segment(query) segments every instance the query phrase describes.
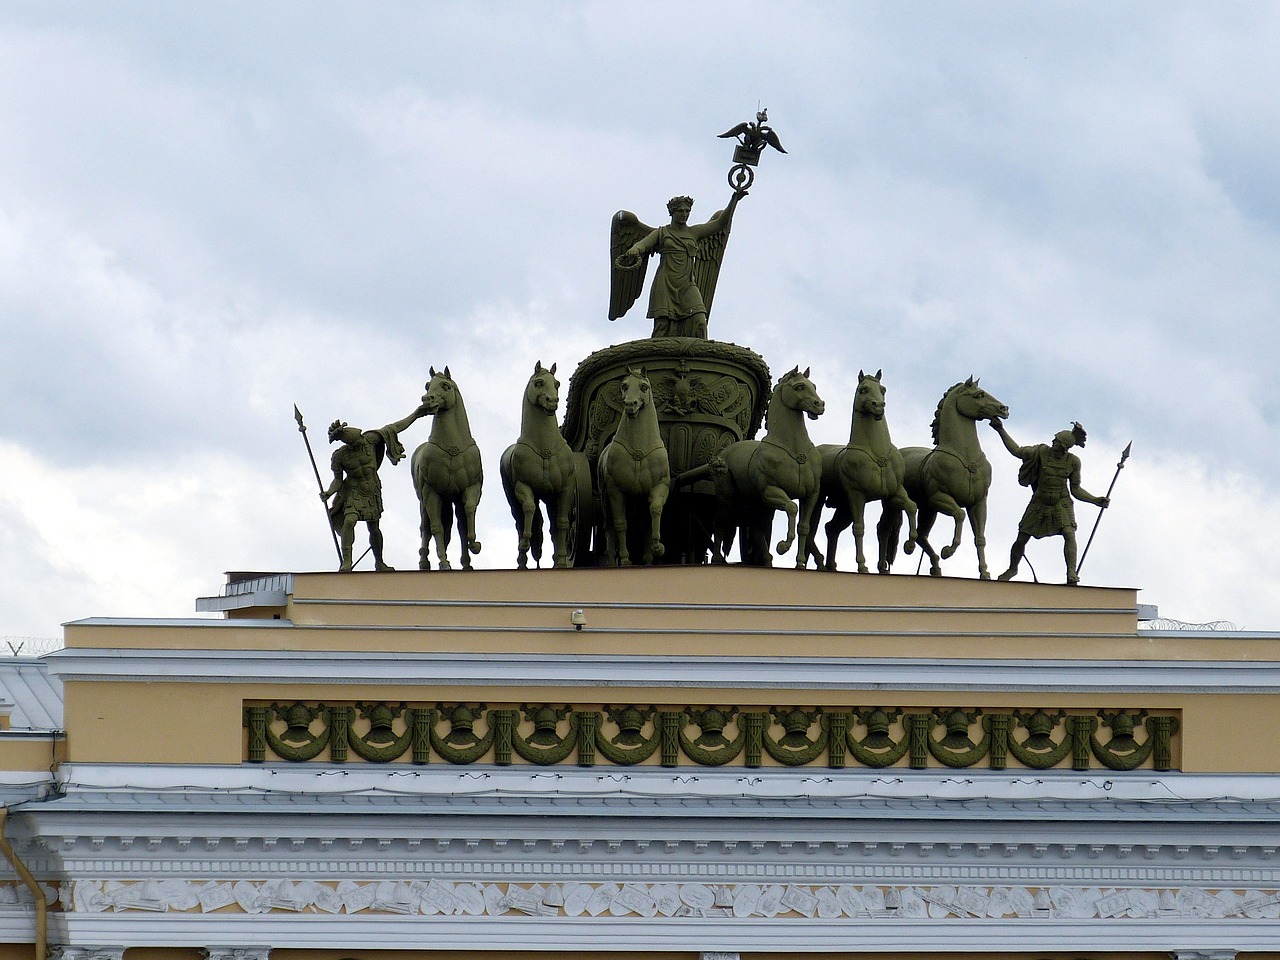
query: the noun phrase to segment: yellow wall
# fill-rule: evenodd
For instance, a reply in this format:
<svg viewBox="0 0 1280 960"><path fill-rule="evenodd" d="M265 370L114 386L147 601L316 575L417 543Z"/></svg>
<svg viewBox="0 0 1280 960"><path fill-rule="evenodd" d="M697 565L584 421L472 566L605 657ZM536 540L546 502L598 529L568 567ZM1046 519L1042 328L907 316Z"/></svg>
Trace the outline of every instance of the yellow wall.
<svg viewBox="0 0 1280 960"><path fill-rule="evenodd" d="M559 960L568 956L578 960L698 960L699 953L694 951L644 953L636 951L545 952L523 951L454 951L349 949L341 950L276 948L271 951L271 960L453 960L460 957L469 960ZM970 953L891 953L878 951L870 954L846 953L782 953L778 952L742 953L747 960L807 960L820 956L828 960L919 960L973 960L981 955ZM998 954L1002 960L1123 960L1169 960L1169 952L1103 952L1076 950ZM124 960L203 960L203 952L195 948L135 947L126 951ZM27 960L35 955L31 948L0 945L0 951L15 950L14 954L2 953L3 960ZM1280 960L1280 952L1244 952L1237 953L1237 960Z"/></svg>
<svg viewBox="0 0 1280 960"><path fill-rule="evenodd" d="M66 759L66 740L62 737L32 735L20 738L11 736L0 737L0 771L40 771L47 770Z"/></svg>

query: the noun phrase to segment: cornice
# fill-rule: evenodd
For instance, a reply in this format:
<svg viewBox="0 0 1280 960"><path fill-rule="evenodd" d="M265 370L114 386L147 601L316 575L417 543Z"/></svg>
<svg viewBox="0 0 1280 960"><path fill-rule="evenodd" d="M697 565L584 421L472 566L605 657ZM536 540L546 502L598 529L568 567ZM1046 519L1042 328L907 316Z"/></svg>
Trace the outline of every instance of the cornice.
<svg viewBox="0 0 1280 960"><path fill-rule="evenodd" d="M101 914L61 914L50 919L51 939L86 943L127 942L135 946L279 943L294 948L366 949L372 941L381 949L419 949L427 936L433 950L509 949L514 937L526 951L608 949L625 942L630 950L675 952L705 950L804 953L967 952L1092 951L1096 952L1214 950L1229 942L1237 950L1270 950L1280 939L1280 922L1160 918L1113 923L1079 920L921 922L916 919L824 920L816 917L784 924L764 918L656 918L641 921L633 917L563 918L398 917L392 916L259 915L247 924L243 914Z"/></svg>
<svg viewBox="0 0 1280 960"><path fill-rule="evenodd" d="M1007 691L1062 693L1280 693L1280 662L1252 661L1019 660L780 657L685 657L618 655L429 654L313 651L167 650L68 648L46 656L49 672L65 681L82 681L424 686L652 688L657 689L800 689L846 691Z"/></svg>
<svg viewBox="0 0 1280 960"><path fill-rule="evenodd" d="M1060 774L1017 777L906 772L889 776L843 771L817 776L779 769L766 776L720 771L679 774L655 768L608 775L582 769L550 774L502 767L465 772L434 766L418 770L112 765L64 765L61 796L15 811L10 836L36 872L102 876L175 875L360 876L362 871L399 870L410 876L441 870L455 876L559 876L651 878L674 872L715 876L770 876L849 882L875 877L912 881L946 875L960 879L1092 881L1280 883L1280 776Z"/></svg>

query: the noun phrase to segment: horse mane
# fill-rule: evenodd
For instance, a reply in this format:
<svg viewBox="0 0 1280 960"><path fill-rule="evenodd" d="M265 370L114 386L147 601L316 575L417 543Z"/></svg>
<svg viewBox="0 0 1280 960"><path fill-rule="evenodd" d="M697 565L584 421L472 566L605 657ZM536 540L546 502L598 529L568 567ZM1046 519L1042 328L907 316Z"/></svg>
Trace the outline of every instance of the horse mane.
<svg viewBox="0 0 1280 960"><path fill-rule="evenodd" d="M445 371L437 372L433 371L432 375L448 381L453 386L453 390L456 400L454 410L459 422L460 432L467 437L472 437L472 435L463 395L456 380ZM439 422L438 417L431 427L433 435Z"/></svg>
<svg viewBox="0 0 1280 960"><path fill-rule="evenodd" d="M807 375L800 372L797 365L796 367L782 375L770 393L769 403L767 405L763 424L767 433L769 425L769 412L772 407L773 402L779 391L784 385L796 379Z"/></svg>
<svg viewBox="0 0 1280 960"><path fill-rule="evenodd" d="M933 443L936 447L939 443L939 428L942 411L949 397L958 389L967 385L970 381L967 380L958 382L947 390L945 392L939 402L933 419L931 425L931 434Z"/></svg>

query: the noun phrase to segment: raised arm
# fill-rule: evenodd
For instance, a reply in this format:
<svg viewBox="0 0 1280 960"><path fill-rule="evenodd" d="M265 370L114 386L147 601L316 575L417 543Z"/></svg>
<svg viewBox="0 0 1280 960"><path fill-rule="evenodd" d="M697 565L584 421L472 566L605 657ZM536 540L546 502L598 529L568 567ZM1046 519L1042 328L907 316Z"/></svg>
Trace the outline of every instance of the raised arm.
<svg viewBox="0 0 1280 960"><path fill-rule="evenodd" d="M997 418L992 418L989 422L991 426L1000 436L1007 450L1016 457L1024 458L1026 452L1009 434L1001 421Z"/></svg>
<svg viewBox="0 0 1280 960"><path fill-rule="evenodd" d="M397 434L405 430L418 419L428 414L428 412L423 405L421 405L406 417L394 423L388 425L383 429Z"/></svg>
<svg viewBox="0 0 1280 960"><path fill-rule="evenodd" d="M716 216L704 223L693 225L689 228L694 237L698 239L720 232L727 232L731 226L731 222L739 200L747 195L747 191L734 191L728 206Z"/></svg>

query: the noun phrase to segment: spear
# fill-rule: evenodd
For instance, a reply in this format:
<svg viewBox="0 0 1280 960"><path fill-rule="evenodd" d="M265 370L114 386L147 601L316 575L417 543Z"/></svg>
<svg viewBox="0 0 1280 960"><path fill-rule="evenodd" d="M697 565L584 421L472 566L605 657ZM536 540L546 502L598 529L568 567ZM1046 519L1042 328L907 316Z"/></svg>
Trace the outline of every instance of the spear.
<svg viewBox="0 0 1280 960"><path fill-rule="evenodd" d="M296 403L294 409L294 417L303 436L306 447L321 494L325 493L325 486L321 478L307 432L303 417ZM328 523L331 534L340 565L343 559L341 549L336 532L333 528L332 522ZM328 521L328 512L326 504L326 517Z"/></svg>
<svg viewBox="0 0 1280 960"><path fill-rule="evenodd" d="M1116 471L1104 497L1109 500L1119 475L1131 453L1132 441L1123 449ZM1104 510L1100 510L1093 527L1077 567L1077 577L1088 554L1089 548L1093 540L1101 520Z"/></svg>

